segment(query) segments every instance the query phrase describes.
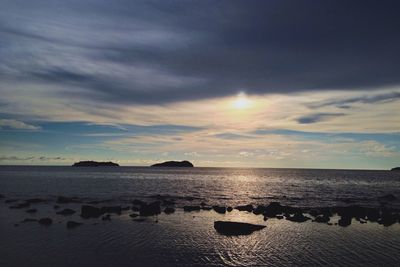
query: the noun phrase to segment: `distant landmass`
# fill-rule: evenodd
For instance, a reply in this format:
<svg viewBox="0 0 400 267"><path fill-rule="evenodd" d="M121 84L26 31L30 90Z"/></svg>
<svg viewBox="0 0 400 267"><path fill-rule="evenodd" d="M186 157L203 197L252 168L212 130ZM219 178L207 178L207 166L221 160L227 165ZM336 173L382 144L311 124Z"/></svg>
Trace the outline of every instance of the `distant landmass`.
<svg viewBox="0 0 400 267"><path fill-rule="evenodd" d="M151 167L194 167L194 166L191 162L187 161L168 161L164 162L151 165Z"/></svg>
<svg viewBox="0 0 400 267"><path fill-rule="evenodd" d="M394 167L396 168L392 168L391 171L400 171L400 167Z"/></svg>
<svg viewBox="0 0 400 267"><path fill-rule="evenodd" d="M105 166L116 167L120 165L116 163L109 161L111 162L106 162L88 161L81 161L73 164L72 166L77 167L101 167Z"/></svg>

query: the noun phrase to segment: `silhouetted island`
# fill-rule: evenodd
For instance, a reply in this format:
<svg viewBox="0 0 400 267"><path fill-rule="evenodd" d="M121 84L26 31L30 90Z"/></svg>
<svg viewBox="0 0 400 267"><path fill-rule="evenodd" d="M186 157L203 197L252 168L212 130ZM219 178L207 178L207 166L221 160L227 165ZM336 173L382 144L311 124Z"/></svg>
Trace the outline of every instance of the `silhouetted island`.
<svg viewBox="0 0 400 267"><path fill-rule="evenodd" d="M159 163L151 165L151 167L194 167L194 166L191 162L187 161L165 161L167 162Z"/></svg>
<svg viewBox="0 0 400 267"><path fill-rule="evenodd" d="M71 166L76 167L105 167L103 166L112 167L116 167L120 165L116 163L109 161L111 162L105 162L87 161L81 161L76 163L75 163Z"/></svg>
<svg viewBox="0 0 400 267"><path fill-rule="evenodd" d="M400 171L400 167L394 167L396 168L392 168L391 171Z"/></svg>

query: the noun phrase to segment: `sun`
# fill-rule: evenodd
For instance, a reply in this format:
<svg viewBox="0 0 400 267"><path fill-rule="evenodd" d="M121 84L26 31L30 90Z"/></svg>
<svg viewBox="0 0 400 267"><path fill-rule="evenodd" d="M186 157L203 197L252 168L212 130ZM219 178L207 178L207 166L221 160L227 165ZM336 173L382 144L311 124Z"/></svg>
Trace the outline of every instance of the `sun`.
<svg viewBox="0 0 400 267"><path fill-rule="evenodd" d="M238 94L236 98L232 103L234 108L237 109L241 110L244 109L251 107L252 102L251 101L244 92L242 92Z"/></svg>

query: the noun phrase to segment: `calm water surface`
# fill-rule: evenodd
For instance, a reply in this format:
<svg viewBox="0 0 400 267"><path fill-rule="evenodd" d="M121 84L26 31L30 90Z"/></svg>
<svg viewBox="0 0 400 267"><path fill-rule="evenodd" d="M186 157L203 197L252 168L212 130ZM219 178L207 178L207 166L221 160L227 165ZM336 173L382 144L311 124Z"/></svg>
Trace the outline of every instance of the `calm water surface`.
<svg viewBox="0 0 400 267"><path fill-rule="evenodd" d="M284 220L271 219L264 222L263 217L244 212L233 211L224 215L206 211L186 213L179 210L174 214L147 218L145 222L133 222L128 212L120 216L113 216L111 223L96 219L84 220L77 215L66 217L54 214L53 204L37 204L38 213L30 216L22 210L10 210L2 200L0 206L0 266L189 266L289 266L400 266L400 224L384 227L374 223L361 224L357 222L346 228L308 222L304 223L295 223ZM400 197L400 174L387 171L317 170L281 169L229 169L223 168L160 169L129 167L111 168L33 167L21 167L3 166L0 170L0 193L9 198L22 198L40 197L52 199L58 195L75 196L90 200L113 199L113 203L126 203L133 198L145 198L156 194L195 198L191 201L182 199L177 206L188 203L197 204L203 201L212 204L264 204L273 201L299 206L324 206L354 204L373 206L382 205L379 197L389 193ZM227 220L248 222L266 225L265 229L248 236L228 237L217 234L213 227L214 220ZM15 223L27 217L39 218L48 216L54 219L54 224L48 227L41 226L36 223L27 223L14 227ZM64 223L68 220L82 221L84 225L72 230L67 230ZM79 204L68 204L61 207L79 209ZM399 201L394 201L390 206L399 207Z"/></svg>

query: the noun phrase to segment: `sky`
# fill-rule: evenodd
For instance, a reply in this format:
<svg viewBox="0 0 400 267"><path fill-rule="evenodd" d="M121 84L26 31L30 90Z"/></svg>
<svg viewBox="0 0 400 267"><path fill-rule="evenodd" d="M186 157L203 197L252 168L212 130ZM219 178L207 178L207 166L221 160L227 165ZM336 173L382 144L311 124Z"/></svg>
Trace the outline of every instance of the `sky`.
<svg viewBox="0 0 400 267"><path fill-rule="evenodd" d="M111 160L127 166L146 166L163 160L189 160L197 166L308 168L388 169L400 165L400 1L359 0L341 1L284 0L248 1L160 1L104 0L33 1L1 0L0 8L0 165L68 165L80 160Z"/></svg>

